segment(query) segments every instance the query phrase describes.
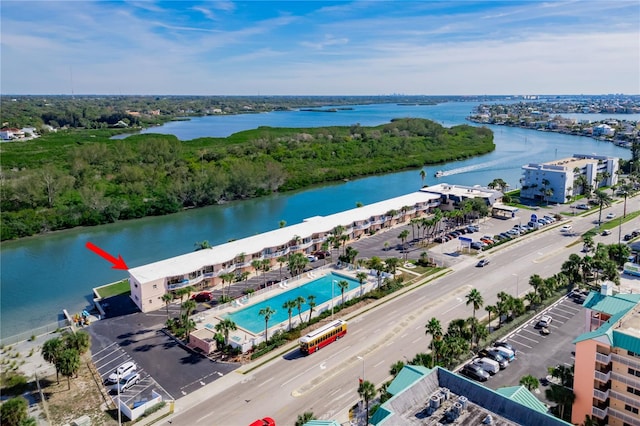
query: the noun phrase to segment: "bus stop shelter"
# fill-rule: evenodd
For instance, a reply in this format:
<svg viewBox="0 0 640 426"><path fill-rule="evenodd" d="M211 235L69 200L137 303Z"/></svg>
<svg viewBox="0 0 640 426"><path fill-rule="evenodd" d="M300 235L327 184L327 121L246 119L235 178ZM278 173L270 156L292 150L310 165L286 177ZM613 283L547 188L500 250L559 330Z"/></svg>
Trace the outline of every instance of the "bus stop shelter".
<svg viewBox="0 0 640 426"><path fill-rule="evenodd" d="M519 209L516 207L509 206L501 204L494 204L492 207L492 216L496 218L500 218L505 219L514 218L516 213Z"/></svg>

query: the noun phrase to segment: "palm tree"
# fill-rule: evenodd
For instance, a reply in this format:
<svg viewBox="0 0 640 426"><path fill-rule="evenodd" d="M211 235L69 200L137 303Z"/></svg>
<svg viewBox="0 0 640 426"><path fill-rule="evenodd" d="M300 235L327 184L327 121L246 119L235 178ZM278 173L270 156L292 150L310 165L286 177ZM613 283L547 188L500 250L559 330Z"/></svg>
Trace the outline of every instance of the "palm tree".
<svg viewBox="0 0 640 426"><path fill-rule="evenodd" d="M184 327L184 331L187 344L188 342L189 344L190 336L190 331L195 329L196 328L196 324L193 320L186 317L183 325Z"/></svg>
<svg viewBox="0 0 640 426"><path fill-rule="evenodd" d="M70 348L65 348L60 354L56 361L56 370L60 372L63 376L67 377L68 383L68 390L70 390L70 380L71 376L76 375L76 377L80 367L80 356L78 352L74 349Z"/></svg>
<svg viewBox="0 0 640 426"><path fill-rule="evenodd" d="M194 245L195 247L195 251L212 248L212 247L208 241L206 240L204 240L200 242L196 242Z"/></svg>
<svg viewBox="0 0 640 426"><path fill-rule="evenodd" d="M365 401L366 413L367 424L368 424L369 414L369 401L374 397L376 393L374 384L370 382L365 380L360 383L358 389L358 393L363 400Z"/></svg>
<svg viewBox="0 0 640 426"><path fill-rule="evenodd" d="M340 280L337 284L340 289L341 293L342 303L340 304L344 305L344 291L349 288L349 283L345 280Z"/></svg>
<svg viewBox="0 0 640 426"><path fill-rule="evenodd" d="M360 294L362 297L362 287L363 283L367 280L367 274L363 272L358 272L355 277L359 281L360 289Z"/></svg>
<svg viewBox="0 0 640 426"><path fill-rule="evenodd" d="M385 260L385 262L389 272L395 275L397 267L402 263L402 260L398 258L392 257Z"/></svg>
<svg viewBox="0 0 640 426"><path fill-rule="evenodd" d="M182 305L183 310L184 308L184 318L188 318L191 314L196 308L197 307L197 303L193 300L186 300Z"/></svg>
<svg viewBox="0 0 640 426"><path fill-rule="evenodd" d="M521 378L519 382L520 385L524 386L530 391L539 387L539 382L537 378L531 375L526 375Z"/></svg>
<svg viewBox="0 0 640 426"><path fill-rule="evenodd" d="M307 298L307 303L309 306L310 307L309 318L307 322L310 322L312 316L313 310L313 309L316 305L315 298L316 300L316 296L312 295L309 295Z"/></svg>
<svg viewBox="0 0 640 426"><path fill-rule="evenodd" d="M610 206L613 200L606 192L600 190L596 190L593 195L597 205L599 206L599 211L598 224L600 227L601 221L602 210L604 206Z"/></svg>
<svg viewBox="0 0 640 426"><path fill-rule="evenodd" d="M253 268L256 275L257 277L259 273L260 268L261 270L262 263L260 260L256 259L251 262L252 269Z"/></svg>
<svg viewBox="0 0 640 426"><path fill-rule="evenodd" d="M220 322L215 325L215 330L221 333L224 337L224 345L227 346L229 339L229 335L231 331L237 331L237 326L235 322L229 318L225 318Z"/></svg>
<svg viewBox="0 0 640 426"><path fill-rule="evenodd" d="M271 317L276 311L271 308L267 306L263 308L257 313L261 316L264 317L265 323L265 342L268 343L268 323Z"/></svg>
<svg viewBox="0 0 640 426"><path fill-rule="evenodd" d="M64 342L68 348L74 349L81 355L87 352L91 345L91 336L87 332L83 331L78 331L74 332L68 333L63 334Z"/></svg>
<svg viewBox="0 0 640 426"><path fill-rule="evenodd" d="M303 426L307 423L312 420L316 420L316 418L313 412L304 412L303 414L299 414L295 423L295 426Z"/></svg>
<svg viewBox="0 0 640 426"><path fill-rule="evenodd" d="M369 261L368 267L377 271L377 279L378 283L377 286L379 289L380 285L382 272L384 268L382 261L379 257L375 256L373 256Z"/></svg>
<svg viewBox="0 0 640 426"><path fill-rule="evenodd" d="M58 385L59 383L59 369L57 361L64 348L63 341L59 338L54 338L46 341L43 345L41 352L42 356L45 361L50 363L54 365L56 369L56 375Z"/></svg>
<svg viewBox="0 0 640 426"><path fill-rule="evenodd" d="M403 361L398 361L393 364L392 365L390 369L390 375L394 376L394 377L404 368L405 364Z"/></svg>
<svg viewBox="0 0 640 426"><path fill-rule="evenodd" d="M166 306L167 320L169 320L169 304L172 302L173 298L172 294L170 293L164 293L161 299L165 304Z"/></svg>
<svg viewBox="0 0 640 426"><path fill-rule="evenodd" d="M424 188L424 182L426 175L426 173L423 168L420 172L420 176L422 181L422 185Z"/></svg>
<svg viewBox="0 0 640 426"><path fill-rule="evenodd" d="M497 315L497 313L498 311L496 306L494 305L488 305L484 307L488 314L488 323L489 327L491 323L491 315L493 314Z"/></svg>
<svg viewBox="0 0 640 426"><path fill-rule="evenodd" d="M466 296L466 300L467 298L466 304L467 306L471 304L472 304L473 310L473 316L475 319L475 315L476 311L482 307L484 302L481 294L478 289L473 288Z"/></svg>
<svg viewBox="0 0 640 426"><path fill-rule="evenodd" d="M434 353L434 357L436 364L438 361L438 354L436 348L435 341L440 341L442 338L442 327L440 322L437 318L433 317L426 325L426 334L432 336L431 344L430 344L433 355Z"/></svg>
<svg viewBox="0 0 640 426"><path fill-rule="evenodd" d="M271 263L270 259L266 259L266 258L261 261L261 268L263 272L263 278L265 286L266 288L266 272L268 272L271 268Z"/></svg>
<svg viewBox="0 0 640 426"><path fill-rule="evenodd" d="M235 274L231 273L224 273L219 275L219 277L222 281L222 285L223 295L224 297L224 291L225 283L229 283L227 294L227 297L231 296L230 295L231 284L235 278Z"/></svg>
<svg viewBox="0 0 640 426"><path fill-rule="evenodd" d="M302 296L299 296L295 299L296 307L298 310L300 322L301 324L303 321L301 315L301 313L302 305L306 303L306 299Z"/></svg>
<svg viewBox="0 0 640 426"><path fill-rule="evenodd" d="M283 303L282 308L286 310L287 310L288 314L289 324L289 329L290 331L292 327L291 322L293 309L297 307L297 301L295 300L288 300Z"/></svg>
<svg viewBox="0 0 640 426"><path fill-rule="evenodd" d="M284 265L287 261L287 258L284 256L280 256L275 260L278 262L279 268L279 278L281 282L282 280L282 271L283 263Z"/></svg>
<svg viewBox="0 0 640 426"><path fill-rule="evenodd" d="M558 415L560 419L564 419L564 413L566 407L570 407L573 403L575 399L575 395L572 389L562 386L554 384L551 384L550 388L545 391L545 395L547 399L557 404L555 408L557 409Z"/></svg>
<svg viewBox="0 0 640 426"><path fill-rule="evenodd" d="M533 292L529 292L524 296L524 300L528 302L528 307L535 310L536 306L541 302L540 297L534 290Z"/></svg>

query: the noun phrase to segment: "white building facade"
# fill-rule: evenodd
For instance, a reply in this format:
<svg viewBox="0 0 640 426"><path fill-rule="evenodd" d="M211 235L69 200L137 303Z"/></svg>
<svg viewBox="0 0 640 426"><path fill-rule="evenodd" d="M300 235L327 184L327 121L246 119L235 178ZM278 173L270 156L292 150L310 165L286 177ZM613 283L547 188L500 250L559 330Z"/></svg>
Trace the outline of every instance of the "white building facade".
<svg viewBox="0 0 640 426"><path fill-rule="evenodd" d="M555 203L566 203L572 196L583 193L586 185L590 185L593 190L600 187L616 185L618 180L618 169L619 159L612 157L574 154L572 157L545 163L530 163L522 167L523 171L521 197ZM577 177L581 175L586 178L584 186L580 184L581 178Z"/></svg>

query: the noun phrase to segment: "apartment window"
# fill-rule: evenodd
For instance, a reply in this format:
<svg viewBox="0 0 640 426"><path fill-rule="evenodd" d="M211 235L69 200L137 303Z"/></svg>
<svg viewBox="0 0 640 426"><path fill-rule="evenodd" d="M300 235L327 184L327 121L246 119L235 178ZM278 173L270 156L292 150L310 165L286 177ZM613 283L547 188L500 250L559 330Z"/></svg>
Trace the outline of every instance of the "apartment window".
<svg viewBox="0 0 640 426"><path fill-rule="evenodd" d="M640 370L636 370L632 368L628 368L628 374L633 375L639 377L640 377Z"/></svg>
<svg viewBox="0 0 640 426"><path fill-rule="evenodd" d="M138 284L136 283L134 283L134 287L137 288L138 286Z"/></svg>
<svg viewBox="0 0 640 426"><path fill-rule="evenodd" d="M631 413L637 414L639 413L639 409L630 405L626 404L625 405L625 410L628 411L633 412Z"/></svg>
<svg viewBox="0 0 640 426"><path fill-rule="evenodd" d="M627 392L640 396L640 389L634 388L630 386L627 386Z"/></svg>
<svg viewBox="0 0 640 426"><path fill-rule="evenodd" d="M636 353L632 351L627 351L627 353L629 356L636 357L640 357L640 354L638 353Z"/></svg>
<svg viewBox="0 0 640 426"><path fill-rule="evenodd" d="M153 289L157 289L157 285L155 284L153 284Z"/></svg>

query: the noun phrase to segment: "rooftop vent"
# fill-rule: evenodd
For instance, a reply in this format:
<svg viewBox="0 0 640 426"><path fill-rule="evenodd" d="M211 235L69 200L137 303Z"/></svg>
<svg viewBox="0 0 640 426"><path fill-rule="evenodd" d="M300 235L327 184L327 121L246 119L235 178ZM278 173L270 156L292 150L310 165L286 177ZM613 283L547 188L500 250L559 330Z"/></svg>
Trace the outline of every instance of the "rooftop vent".
<svg viewBox="0 0 640 426"><path fill-rule="evenodd" d="M463 410L467 408L468 400L468 398L464 396L459 396L458 399L458 403L460 403L462 407Z"/></svg>
<svg viewBox="0 0 640 426"><path fill-rule="evenodd" d="M436 394L436 395L431 396L430 401L430 408L433 408L434 410L439 408L441 403L441 398L440 394Z"/></svg>

